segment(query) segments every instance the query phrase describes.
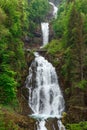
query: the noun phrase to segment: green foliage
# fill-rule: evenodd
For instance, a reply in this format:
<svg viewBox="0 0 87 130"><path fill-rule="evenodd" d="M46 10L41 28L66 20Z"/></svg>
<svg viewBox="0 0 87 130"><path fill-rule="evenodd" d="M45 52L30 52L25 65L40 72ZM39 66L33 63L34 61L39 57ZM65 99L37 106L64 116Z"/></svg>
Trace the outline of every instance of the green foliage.
<svg viewBox="0 0 87 130"><path fill-rule="evenodd" d="M85 92L87 88L87 0L82 0L84 1L78 0L63 0L59 6L58 10L58 14L57 19L53 21L53 27L55 34L56 39L57 39L59 42L61 38L61 41L58 45L57 43L55 44L54 42L48 45L47 46L48 53L52 55L53 58L52 61L56 61L56 59L60 58L59 65L61 66L60 69L61 75L64 81L65 91L65 93L66 95L71 97L72 95L73 97L77 94L76 93L78 87L80 92L81 91ZM70 127L72 130L78 129L78 130L82 130L78 125L78 128L76 129L76 126L72 126L72 128ZM62 52L62 56L61 54Z"/></svg>
<svg viewBox="0 0 87 130"><path fill-rule="evenodd" d="M87 80L86 75L85 77L86 72L83 70L86 70L87 72L86 66L87 68L87 62L86 58L87 46L86 47L87 39L87 9L86 11L87 6L87 2L86 0L80 1L82 0L73 0L69 1L65 1L61 2L60 6L59 7L58 17L54 22L53 24L56 37L56 38L60 39L61 37L62 41L62 44L59 45L61 46L63 53L63 64L61 68L61 73L64 77L66 82L67 82L73 86L74 84L72 83L80 83L80 84L76 86L78 86L82 88L84 88L84 83L83 81Z"/></svg>
<svg viewBox="0 0 87 130"><path fill-rule="evenodd" d="M14 130L18 130L19 128L17 124L16 126L13 122L13 121L10 120L6 128L6 130L13 129Z"/></svg>
<svg viewBox="0 0 87 130"><path fill-rule="evenodd" d="M0 93L1 91L0 98L0 103L4 103L7 104L12 102L14 98L15 96L16 98L16 91L15 93L16 89L15 88L17 84L14 80L14 78L9 76L6 74L0 74ZM4 100L3 101L3 99L4 99Z"/></svg>
<svg viewBox="0 0 87 130"><path fill-rule="evenodd" d="M58 15L56 21L55 19L53 23L53 27L56 37L58 38L62 38L63 36L66 32L66 28L68 21L70 12L73 4L71 2L67 7L67 5L66 1L63 1L60 5L58 11Z"/></svg>
<svg viewBox="0 0 87 130"><path fill-rule="evenodd" d="M77 82L77 87L83 90L86 90L87 82L87 80L81 80L78 84Z"/></svg>
<svg viewBox="0 0 87 130"><path fill-rule="evenodd" d="M71 71L73 68L73 63L72 59L71 48L69 46L64 52L63 59L64 63L61 68L61 73L64 77L67 82L68 79L70 83L72 79L71 76L72 76Z"/></svg>
<svg viewBox="0 0 87 130"><path fill-rule="evenodd" d="M46 21L46 16L49 10L49 5L48 0L36 0L38 1L34 0L31 0L29 6L28 10L29 12L28 18L29 20L29 34L28 34L30 38L33 38L34 36L35 30L37 30L38 26L39 24L39 27L42 21Z"/></svg>
<svg viewBox="0 0 87 130"><path fill-rule="evenodd" d="M45 17L48 12L49 6L48 0L39 0L35 1L37 0L32 0L29 7L29 16L30 20L36 23L39 23L44 20Z"/></svg>
<svg viewBox="0 0 87 130"><path fill-rule="evenodd" d="M58 15L56 20L54 20L53 24L53 28L55 32L56 37L61 38L63 35L64 29L65 21L64 17L65 19L65 13L64 9L65 5L65 2L62 2L62 4L60 4L58 11Z"/></svg>
<svg viewBox="0 0 87 130"><path fill-rule="evenodd" d="M45 48L46 48L48 53L52 55L54 55L58 52L60 52L61 48L61 41L56 40L52 40Z"/></svg>
<svg viewBox="0 0 87 130"><path fill-rule="evenodd" d="M22 37L25 35L27 30L29 26L28 23L29 23L28 18L28 16L29 14L27 9L28 5L28 1L22 0L11 0L13 1L7 0L0 0L0 92L1 90L0 99L0 103L6 103L8 104L13 102L16 98L16 94L17 86L20 86L21 80L21 74L23 70L25 65L24 52L23 47L23 43L21 39L23 39Z"/></svg>
<svg viewBox="0 0 87 130"><path fill-rule="evenodd" d="M67 124L66 127L67 130L87 130L87 122L81 122L77 124Z"/></svg>
<svg viewBox="0 0 87 130"><path fill-rule="evenodd" d="M65 93L67 96L70 92L70 88L66 88L65 91Z"/></svg>

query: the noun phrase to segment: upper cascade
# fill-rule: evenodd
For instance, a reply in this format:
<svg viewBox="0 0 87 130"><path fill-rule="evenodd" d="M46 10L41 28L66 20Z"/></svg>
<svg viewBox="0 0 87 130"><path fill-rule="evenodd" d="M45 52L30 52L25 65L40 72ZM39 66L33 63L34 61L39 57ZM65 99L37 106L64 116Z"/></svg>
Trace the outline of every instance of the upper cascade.
<svg viewBox="0 0 87 130"><path fill-rule="evenodd" d="M53 14L54 18L57 18L57 15L58 9L55 5L54 3L50 2L48 3L53 6Z"/></svg>
<svg viewBox="0 0 87 130"><path fill-rule="evenodd" d="M49 41L49 23L47 22L42 22L41 25L42 34L43 42L43 46L47 45ZM57 18L57 14L58 8L51 2L48 3L53 6L53 17L56 18Z"/></svg>

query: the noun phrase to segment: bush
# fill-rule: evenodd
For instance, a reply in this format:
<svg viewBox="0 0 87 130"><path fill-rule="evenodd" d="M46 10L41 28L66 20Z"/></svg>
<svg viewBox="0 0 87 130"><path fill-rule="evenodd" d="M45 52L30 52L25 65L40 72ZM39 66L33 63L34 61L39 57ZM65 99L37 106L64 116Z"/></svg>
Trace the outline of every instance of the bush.
<svg viewBox="0 0 87 130"><path fill-rule="evenodd" d="M87 130L87 122L81 122L78 124L67 124L66 127L67 130Z"/></svg>
<svg viewBox="0 0 87 130"><path fill-rule="evenodd" d="M52 40L51 43L48 44L45 48L46 48L48 53L52 55L54 55L61 50L61 46L60 41L56 40Z"/></svg>
<svg viewBox="0 0 87 130"><path fill-rule="evenodd" d="M4 74L0 74L0 103L6 104L11 103L16 96L16 86L17 84L13 77L8 76L10 75Z"/></svg>

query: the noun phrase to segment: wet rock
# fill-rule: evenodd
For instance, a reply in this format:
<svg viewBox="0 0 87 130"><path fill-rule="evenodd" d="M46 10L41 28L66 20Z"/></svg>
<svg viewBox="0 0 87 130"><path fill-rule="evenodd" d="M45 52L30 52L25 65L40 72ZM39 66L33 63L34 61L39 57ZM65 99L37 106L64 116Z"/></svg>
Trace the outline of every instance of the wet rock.
<svg viewBox="0 0 87 130"><path fill-rule="evenodd" d="M23 88L19 88L18 91L18 95L17 96L19 101L19 105L21 109L20 108L20 113L23 115L27 116L33 113L31 109L28 104L28 102L29 90L25 87L21 87Z"/></svg>
<svg viewBox="0 0 87 130"><path fill-rule="evenodd" d="M47 129L50 130L54 130L52 129L59 130L57 121L59 120L56 118L49 118L48 120L47 118L46 125Z"/></svg>

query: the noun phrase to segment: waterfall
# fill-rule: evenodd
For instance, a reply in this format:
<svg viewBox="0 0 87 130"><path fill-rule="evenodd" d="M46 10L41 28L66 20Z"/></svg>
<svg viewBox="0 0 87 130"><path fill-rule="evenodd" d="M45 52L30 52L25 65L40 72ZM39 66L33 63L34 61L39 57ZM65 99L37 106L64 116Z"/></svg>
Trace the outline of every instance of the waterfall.
<svg viewBox="0 0 87 130"><path fill-rule="evenodd" d="M43 42L43 46L44 46L48 43L49 39L49 23L46 22L42 22L41 25L42 32Z"/></svg>
<svg viewBox="0 0 87 130"><path fill-rule="evenodd" d="M52 65L52 64L48 62L45 58L41 56L37 53L35 53L35 58L31 65L30 69L29 70L29 76L27 78L26 82L26 86L29 90L29 105L34 113L34 114L31 115L36 118L41 120L39 124L37 129L40 130L47 130L47 128L45 126L45 119L50 118L48 117L60 119L62 117L62 113L64 110L64 101L59 85L57 78L57 75L55 69ZM58 122L59 125L57 126L61 126L62 123Z"/></svg>
<svg viewBox="0 0 87 130"><path fill-rule="evenodd" d="M58 124L59 130L65 130L65 128L61 121L62 120L58 120Z"/></svg>
<svg viewBox="0 0 87 130"><path fill-rule="evenodd" d="M58 18L57 17L58 8L51 2L48 3L53 6L53 14L54 18Z"/></svg>
<svg viewBox="0 0 87 130"><path fill-rule="evenodd" d="M47 22L42 22L41 25L42 34L43 40L43 46L45 46L49 41L49 23ZM48 3L53 6L53 17L56 18L57 18L57 14L58 8L51 2Z"/></svg>
<svg viewBox="0 0 87 130"><path fill-rule="evenodd" d="M32 117L37 119L38 120L37 125L37 130L47 130L46 126L45 126L47 117L48 118L56 118L58 119L57 124L59 128L59 130L65 130L65 128L61 121L62 113L64 110L64 99L61 91L59 86L58 79L55 69L52 65L52 64L48 62L45 58L41 56L37 53L35 53L35 58L31 65L29 69L29 74L26 79L26 86L29 90L29 105L31 108L33 112ZM47 44L49 40L49 23L45 22L42 22L41 25L43 40L43 46ZM53 6L53 15L56 19L57 15L57 11L58 9L53 3L49 2L49 4ZM56 130L56 129L53 123L53 129Z"/></svg>
<svg viewBox="0 0 87 130"><path fill-rule="evenodd" d="M45 126L45 120L41 120L39 123L38 127L37 125L37 130L47 130L47 128Z"/></svg>

